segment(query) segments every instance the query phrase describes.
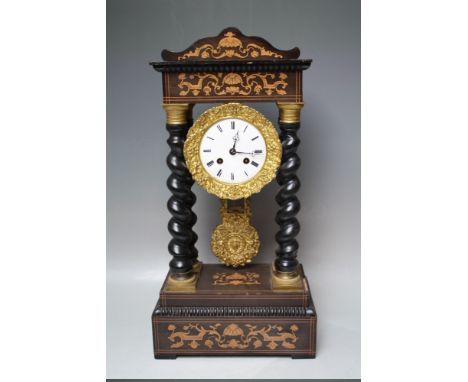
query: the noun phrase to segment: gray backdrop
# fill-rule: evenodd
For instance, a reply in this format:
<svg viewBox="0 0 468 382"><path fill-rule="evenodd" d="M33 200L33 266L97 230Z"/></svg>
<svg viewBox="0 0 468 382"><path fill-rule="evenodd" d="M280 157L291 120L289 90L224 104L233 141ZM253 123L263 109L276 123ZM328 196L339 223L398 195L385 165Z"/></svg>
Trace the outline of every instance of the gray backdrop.
<svg viewBox="0 0 468 382"><path fill-rule="evenodd" d="M107 378L360 378L360 2L355 0L197 0L109 0L107 27L107 122L107 223ZM303 186L298 195L302 205L299 217L302 226L299 258L305 267L318 313L318 357L314 360L291 360L287 358L180 358L175 361L153 360L150 314L156 302L159 289L168 269L167 244L170 238L166 228L169 216L165 206L169 195L164 182L169 174L165 161L168 150L162 99L161 75L148 66L149 61L160 60L161 49L183 50L198 38L216 35L227 26L235 26L245 34L262 36L279 49L301 48L301 57L315 60L304 74L304 99L306 104L302 112L301 145L298 150L303 162L299 174ZM253 222L260 235L263 249L256 261L271 262L275 253L274 236L277 228L274 222L276 183L272 183L252 199ZM208 247L211 233L219 220L217 199L195 185L194 190L198 199L194 209L199 218L195 228L200 237L198 247L203 262L216 262ZM275 104L258 103L254 106L276 123L277 111ZM210 105L195 106L195 117Z"/></svg>

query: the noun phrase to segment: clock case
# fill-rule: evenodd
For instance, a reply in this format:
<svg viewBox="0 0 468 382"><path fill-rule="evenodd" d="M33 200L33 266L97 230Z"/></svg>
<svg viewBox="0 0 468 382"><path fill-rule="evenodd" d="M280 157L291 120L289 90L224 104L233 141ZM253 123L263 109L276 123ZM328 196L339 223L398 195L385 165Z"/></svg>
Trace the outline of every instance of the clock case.
<svg viewBox="0 0 468 382"><path fill-rule="evenodd" d="M169 133L168 143L170 148L167 163L171 171L167 184L172 194L168 202L168 209L172 216L168 225L172 238L167 249L172 256L168 273L152 316L154 355L156 359L168 359L189 355L227 355L290 356L294 358L315 358L317 317L307 279L297 258L298 244L295 238L300 228L296 215L300 208L296 193L300 186L296 173L301 161L296 152L299 141L297 134L300 124L300 110L302 106L302 72L310 66L312 60L299 60L299 49L279 50L262 38L243 35L237 28L226 28L217 36L200 39L182 52L162 51L163 62L150 62L152 68L162 73L163 93L163 106L167 114L166 128ZM282 161L276 178L280 187L276 199L278 206L276 221L279 227L276 239L278 247L274 264L253 264L236 269L217 264L202 264L198 259L196 244L199 236L192 230L197 218L192 209L196 199L191 189L194 182L187 168L183 154L184 143L189 129L193 125L192 110L194 103L212 103L217 102L276 102L279 109L279 124L282 147Z"/></svg>

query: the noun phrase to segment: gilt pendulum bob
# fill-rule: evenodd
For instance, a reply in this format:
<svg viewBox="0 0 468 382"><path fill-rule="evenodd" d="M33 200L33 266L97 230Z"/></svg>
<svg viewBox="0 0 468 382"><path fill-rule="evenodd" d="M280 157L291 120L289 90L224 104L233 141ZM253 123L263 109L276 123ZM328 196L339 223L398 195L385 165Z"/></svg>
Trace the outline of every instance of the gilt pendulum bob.
<svg viewBox="0 0 468 382"><path fill-rule="evenodd" d="M310 66L311 60L299 60L299 49L279 50L260 37L245 36L235 28L226 28L218 36L200 39L183 52L162 51L164 61L150 64L163 75L163 106L167 115L166 125L170 150L167 160L171 172L167 184L172 195L167 203L171 216L168 227L172 237L168 248L172 258L169 264L169 272L160 292L160 297L152 316L154 352L155 358L175 358L182 355L286 355L295 358L315 358L317 318L308 283L297 257L299 245L296 239L300 226L296 217L300 206L296 194L300 186L296 172L300 163L296 150L299 143L297 132L300 126L300 111L302 107L302 71ZM252 213L250 197L276 178L278 185L276 223L279 227L276 237L277 249L274 261L270 264L254 263L261 247L258 233L251 221ZM211 235L211 252L218 260L217 264L201 264L196 247L198 237L193 228L197 218L192 209L196 199L191 189L195 183L220 199L220 221ZM241 102L277 102L279 113L279 135L273 123L257 110ZM195 103L216 102L221 104L205 111L193 122L192 111Z"/></svg>
<svg viewBox="0 0 468 382"><path fill-rule="evenodd" d="M244 199L242 206L230 206L228 200L223 200L220 212L222 222L214 229L211 241L211 248L214 255L223 263L228 266L237 267L242 267L251 262L253 257L258 254L260 243L258 234L254 227L250 224L251 212L248 199Z"/></svg>

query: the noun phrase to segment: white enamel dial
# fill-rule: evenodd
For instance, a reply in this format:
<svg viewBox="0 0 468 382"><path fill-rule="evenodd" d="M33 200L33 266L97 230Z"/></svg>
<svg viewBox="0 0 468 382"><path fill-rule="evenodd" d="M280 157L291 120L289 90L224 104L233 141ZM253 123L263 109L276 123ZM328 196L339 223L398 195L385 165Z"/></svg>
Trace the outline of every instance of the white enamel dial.
<svg viewBox="0 0 468 382"><path fill-rule="evenodd" d="M266 154L266 146L264 138L258 129L252 124L241 119L233 118L229 118L217 122L208 129L201 140L200 149L200 158L203 165L207 172L214 178L222 182L229 184L237 184L246 182L253 178L262 168L265 162Z"/></svg>

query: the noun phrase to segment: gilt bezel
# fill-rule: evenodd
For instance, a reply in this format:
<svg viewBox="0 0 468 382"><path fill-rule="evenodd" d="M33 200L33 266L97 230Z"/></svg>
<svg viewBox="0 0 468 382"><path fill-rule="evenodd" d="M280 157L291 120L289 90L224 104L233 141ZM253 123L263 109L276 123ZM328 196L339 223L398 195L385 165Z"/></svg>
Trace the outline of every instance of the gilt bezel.
<svg viewBox="0 0 468 382"><path fill-rule="evenodd" d="M184 148L184 155L187 166L194 180L203 188L208 192L217 196L220 198L234 200L248 197L258 192L275 178L278 169L281 162L282 150L281 143L276 130L272 123L262 114L253 108L237 103L229 103L211 108L204 112L194 123L188 133ZM263 166L255 176L251 179L241 183L231 184L218 180L208 173L201 161L200 154L200 148L201 142L207 130L215 123L230 118L236 118L244 120L257 128L262 135L266 146L266 157Z"/></svg>

